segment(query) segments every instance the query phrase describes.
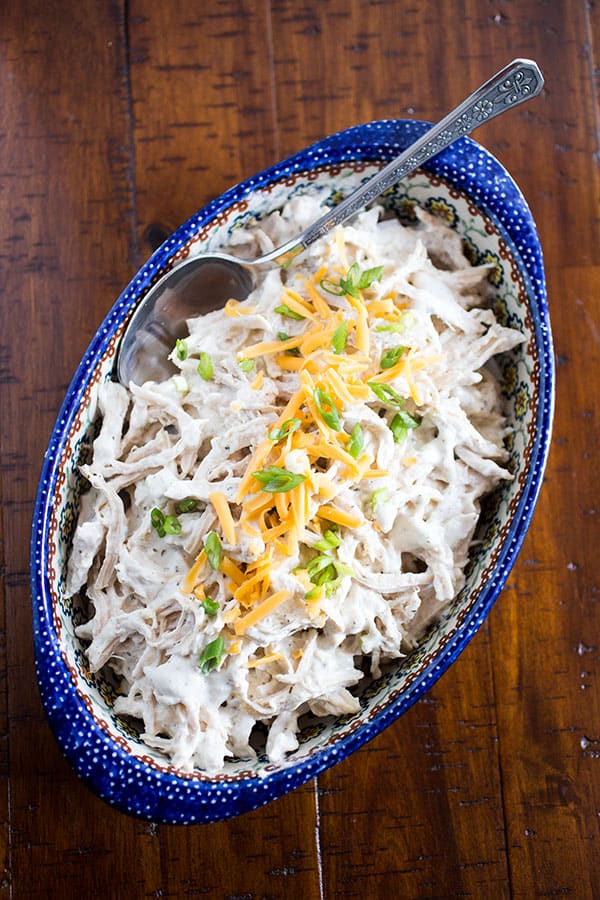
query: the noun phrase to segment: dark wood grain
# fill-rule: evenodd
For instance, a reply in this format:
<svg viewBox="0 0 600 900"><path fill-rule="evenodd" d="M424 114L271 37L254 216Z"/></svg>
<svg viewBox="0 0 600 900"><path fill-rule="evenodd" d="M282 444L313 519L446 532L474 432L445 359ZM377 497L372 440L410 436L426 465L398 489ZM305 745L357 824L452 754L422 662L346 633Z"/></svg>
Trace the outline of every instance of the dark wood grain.
<svg viewBox="0 0 600 900"><path fill-rule="evenodd" d="M156 220L179 225L196 210L234 184L278 159L273 85L269 5L228 0L200 5L181 0L158 6L150 0L137 0L130 4L129 28L137 209L141 227Z"/></svg>
<svg viewBox="0 0 600 900"><path fill-rule="evenodd" d="M597 896L600 879L600 592L598 507L600 294L599 85L600 9L595 1L431 0L410 4L387 0L329 0L319 3L285 0L172 0L168 3L11 0L3 4L0 32L2 111L0 130L0 391L0 897L68 897L376 898ZM516 55L535 57L546 74L546 89L535 102L481 128L476 136L512 171L532 207L545 252L558 370L556 421L552 453L535 518L512 576L484 626L454 665L421 701L363 750L296 792L246 816L209 826L179 828L134 821L110 809L83 786L63 760L40 709L33 663L28 575L28 541L35 489L43 452L62 397L83 350L112 301L147 253L143 234L151 222L175 226L223 189L332 131L384 116L437 119L492 72Z"/></svg>

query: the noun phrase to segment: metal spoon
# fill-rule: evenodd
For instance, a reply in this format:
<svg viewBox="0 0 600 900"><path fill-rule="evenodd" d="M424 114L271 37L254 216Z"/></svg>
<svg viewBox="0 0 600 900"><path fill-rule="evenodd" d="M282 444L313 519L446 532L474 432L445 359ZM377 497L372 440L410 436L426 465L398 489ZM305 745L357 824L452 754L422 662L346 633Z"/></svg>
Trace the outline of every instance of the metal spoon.
<svg viewBox="0 0 600 900"><path fill-rule="evenodd" d="M120 345L117 363L117 374L121 383L128 387L130 381L140 384L147 380L163 380L177 370L167 358L177 338L185 336L187 319L220 307L230 298L245 299L253 288L250 268L269 263L286 266L313 242L366 206L388 188L459 138L485 122L535 96L540 92L544 83L542 74L535 61L517 58L487 81L445 117L362 186L295 238L257 259L245 260L220 252L211 252L186 259L166 274L148 292L132 316Z"/></svg>

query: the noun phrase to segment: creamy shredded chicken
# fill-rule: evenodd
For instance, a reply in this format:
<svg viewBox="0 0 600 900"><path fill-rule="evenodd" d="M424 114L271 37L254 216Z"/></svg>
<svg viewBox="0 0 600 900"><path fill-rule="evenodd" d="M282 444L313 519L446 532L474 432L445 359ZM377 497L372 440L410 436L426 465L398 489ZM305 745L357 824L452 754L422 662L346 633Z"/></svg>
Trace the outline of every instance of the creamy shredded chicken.
<svg viewBox="0 0 600 900"><path fill-rule="evenodd" d="M81 469L91 488L83 495L68 568L67 594L83 591L89 600L90 619L78 628L92 671L108 670L121 684L114 712L143 721L142 739L183 770L218 771L228 757L255 757L252 734L258 722L267 726L266 753L276 763L297 747L298 716L309 711L318 716L355 713L360 703L352 691L367 671L377 677L382 663L402 657L460 589L482 497L508 475L503 441L506 431L497 382L486 363L523 340L519 332L500 326L487 306L489 266L472 267L463 254L460 237L441 221L421 212L419 226L408 228L376 206L309 249L289 270L266 270L248 300L189 321L189 334L171 353L179 374L161 384L101 384L98 400L101 423L90 462ZM253 228L233 235L231 249L249 256L273 249L319 216L316 199L300 196Z"/></svg>

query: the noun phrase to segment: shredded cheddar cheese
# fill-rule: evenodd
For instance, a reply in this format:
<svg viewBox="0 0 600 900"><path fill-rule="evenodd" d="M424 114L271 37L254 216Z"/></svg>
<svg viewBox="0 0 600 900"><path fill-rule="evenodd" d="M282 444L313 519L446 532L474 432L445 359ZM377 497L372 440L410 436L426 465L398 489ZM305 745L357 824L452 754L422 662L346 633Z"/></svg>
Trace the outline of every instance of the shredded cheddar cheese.
<svg viewBox="0 0 600 900"><path fill-rule="evenodd" d="M212 504L218 517L225 537L230 544L236 544L236 535L235 526L227 500L223 493L216 491L209 493L208 498Z"/></svg>
<svg viewBox="0 0 600 900"><path fill-rule="evenodd" d="M247 630L267 615L274 610L291 596L290 591L286 590L281 590L271 595L266 599L260 603L244 616L236 621L234 625L234 630L237 635L245 634Z"/></svg>
<svg viewBox="0 0 600 900"><path fill-rule="evenodd" d="M315 522L325 520L344 528L358 528L364 519L328 503L336 497L337 488L323 472L312 470L314 465L343 464L337 475L350 482L385 477L389 472L373 466L373 458L364 452L358 460L348 450L350 435L335 423L346 408L374 398L367 380L386 385L402 375L406 377L411 396L416 397L416 387L410 376L410 361L404 357L390 369L373 372L371 368L369 323L378 317L393 321L401 315L391 295L367 302L360 292L345 293L347 312L333 308L317 286L324 279L342 275L347 260L343 229L338 229L334 242L341 265L334 266L329 276L325 265L295 290L287 285L281 299L281 312L303 322L298 334L275 341L262 341L243 348L238 354L239 360L252 360L270 356L283 371L297 374L298 386L279 415L272 431L276 436L282 428L283 441L267 436L254 450L237 489L236 503L241 505L241 518L236 526L227 498L217 490L209 494L225 539L234 547L239 527L243 533L260 539L269 550L256 561L241 567L224 555L220 568L230 579L231 592L244 616L229 619L239 633L274 610L284 596L280 590L268 598L273 551L287 558L295 556L312 515ZM288 453L307 452L311 468L302 477L308 479L288 492L266 492L253 476L270 465L277 471L286 471ZM244 308L230 300L225 311L228 316L244 316ZM192 587L202 568L197 563L186 579L185 586ZM317 406L318 391L331 402L331 414ZM250 386L256 390L262 387L265 373L261 369ZM343 325L344 339L333 346L334 333ZM296 427L285 434L289 422L297 422ZM311 596L322 597L320 589Z"/></svg>
<svg viewBox="0 0 600 900"><path fill-rule="evenodd" d="M349 513L327 504L320 506L317 514L322 518L340 525L350 528L357 528L363 523L363 519Z"/></svg>
<svg viewBox="0 0 600 900"><path fill-rule="evenodd" d="M273 662L281 660L284 658L282 653L276 652L261 657L253 659L248 661L247 666L248 669L256 668L262 666L267 665Z"/></svg>

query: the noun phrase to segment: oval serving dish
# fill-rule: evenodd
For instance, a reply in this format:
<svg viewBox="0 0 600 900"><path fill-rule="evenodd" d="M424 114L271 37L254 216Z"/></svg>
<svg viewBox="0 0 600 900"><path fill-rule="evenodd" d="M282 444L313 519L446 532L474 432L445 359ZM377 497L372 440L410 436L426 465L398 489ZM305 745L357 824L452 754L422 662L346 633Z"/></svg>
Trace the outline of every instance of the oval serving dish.
<svg viewBox="0 0 600 900"><path fill-rule="evenodd" d="M541 248L534 223L520 190L499 163L476 142L464 137L385 194L382 200L409 224L416 204L447 220L463 239L465 251L474 263L494 262L490 277L495 290L494 310L499 321L520 329L528 340L501 360L503 391L512 432L508 444L513 481L503 484L486 501L464 589L410 655L388 667L382 677L359 688L361 711L355 715L325 719L305 718L298 749L281 765L271 765L263 754L255 760L231 760L217 776L176 771L165 757L144 745L131 725L112 713L113 686L88 670L85 649L73 632L82 614L77 605L64 597L65 571L83 483L77 467L86 460L93 438L98 383L113 376L116 350L128 318L151 284L187 255L226 246L231 232L282 206L291 196L325 186L333 204L425 132L428 125L417 121L386 120L355 127L325 139L232 188L182 225L148 260L110 310L83 357L60 410L44 460L35 507L31 549L32 589L36 665L42 701L58 743L78 774L101 797L123 811L158 822L199 823L230 817L259 806L298 786L350 754L389 725L438 679L474 635L500 592L516 558L532 516L548 453L553 411L553 358Z"/></svg>

